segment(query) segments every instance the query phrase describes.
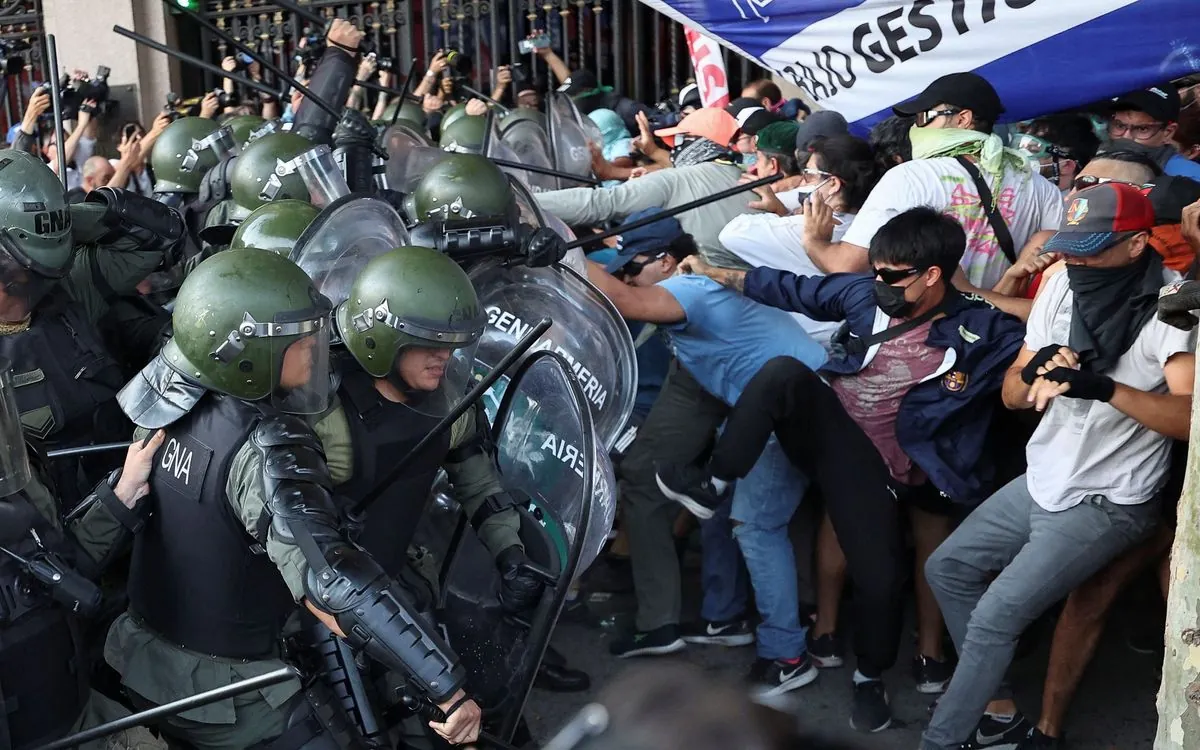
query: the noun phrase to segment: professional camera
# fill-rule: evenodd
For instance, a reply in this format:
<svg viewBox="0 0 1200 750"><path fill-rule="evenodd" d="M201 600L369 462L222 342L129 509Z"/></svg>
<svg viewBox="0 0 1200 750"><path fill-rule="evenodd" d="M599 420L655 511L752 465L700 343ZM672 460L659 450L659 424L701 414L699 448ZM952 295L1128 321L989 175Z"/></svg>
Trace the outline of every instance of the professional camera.
<svg viewBox="0 0 1200 750"><path fill-rule="evenodd" d="M27 40L0 40L0 75L18 75L24 70L26 63L25 58L17 53L29 50L32 46Z"/></svg>
<svg viewBox="0 0 1200 750"><path fill-rule="evenodd" d="M467 54L458 50L451 49L445 51L446 59L448 64L447 71L453 78L466 78L470 76L473 68L473 59Z"/></svg>
<svg viewBox="0 0 1200 750"><path fill-rule="evenodd" d="M162 110L168 117L171 122L172 122L186 115L181 110L183 103L179 95L174 92L169 92L166 96L166 102Z"/></svg>
<svg viewBox="0 0 1200 750"><path fill-rule="evenodd" d="M396 63L392 58L384 57L376 57L377 70L382 71L393 71L396 67Z"/></svg>
<svg viewBox="0 0 1200 750"><path fill-rule="evenodd" d="M98 105L92 114L107 115L112 104L109 100L109 91L108 78L111 73L110 67L100 65L94 78L76 81L65 75L60 79L61 105L64 120L76 120L81 107L84 101L90 99L96 101Z"/></svg>

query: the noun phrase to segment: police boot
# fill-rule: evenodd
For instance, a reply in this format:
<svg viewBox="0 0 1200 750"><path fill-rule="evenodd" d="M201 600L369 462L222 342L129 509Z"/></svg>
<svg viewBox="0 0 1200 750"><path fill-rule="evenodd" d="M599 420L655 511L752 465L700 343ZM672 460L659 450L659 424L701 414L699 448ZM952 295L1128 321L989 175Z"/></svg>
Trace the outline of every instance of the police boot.
<svg viewBox="0 0 1200 750"><path fill-rule="evenodd" d="M566 663L565 657L552 647L547 647L545 655L538 669L534 684L537 688L554 692L581 692L590 689L590 678L585 672L570 668Z"/></svg>

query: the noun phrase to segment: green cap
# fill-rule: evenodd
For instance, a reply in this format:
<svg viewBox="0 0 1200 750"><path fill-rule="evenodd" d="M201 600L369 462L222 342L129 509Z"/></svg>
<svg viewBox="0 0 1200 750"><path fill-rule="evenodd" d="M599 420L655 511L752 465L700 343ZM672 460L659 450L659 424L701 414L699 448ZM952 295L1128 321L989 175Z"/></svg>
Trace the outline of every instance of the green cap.
<svg viewBox="0 0 1200 750"><path fill-rule="evenodd" d="M759 151L770 154L789 156L794 154L796 146L796 135L799 129L799 124L794 121L783 121L772 123L758 131L756 145Z"/></svg>

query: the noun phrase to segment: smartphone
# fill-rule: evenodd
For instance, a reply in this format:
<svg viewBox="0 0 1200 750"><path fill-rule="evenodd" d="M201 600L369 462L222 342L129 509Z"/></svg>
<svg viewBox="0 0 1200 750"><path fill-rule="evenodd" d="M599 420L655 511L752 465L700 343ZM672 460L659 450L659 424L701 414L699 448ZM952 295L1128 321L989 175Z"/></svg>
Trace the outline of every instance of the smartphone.
<svg viewBox="0 0 1200 750"><path fill-rule="evenodd" d="M239 52L237 55L237 61L243 65L248 66L254 62L253 58L248 55L244 53Z"/></svg>
<svg viewBox="0 0 1200 750"><path fill-rule="evenodd" d="M531 38L519 40L518 47L521 54L531 54L538 49L544 49L550 46L550 38L548 34L543 33Z"/></svg>
<svg viewBox="0 0 1200 750"><path fill-rule="evenodd" d="M129 123L124 126L123 131L123 138L127 140L131 138L138 132L137 124Z"/></svg>

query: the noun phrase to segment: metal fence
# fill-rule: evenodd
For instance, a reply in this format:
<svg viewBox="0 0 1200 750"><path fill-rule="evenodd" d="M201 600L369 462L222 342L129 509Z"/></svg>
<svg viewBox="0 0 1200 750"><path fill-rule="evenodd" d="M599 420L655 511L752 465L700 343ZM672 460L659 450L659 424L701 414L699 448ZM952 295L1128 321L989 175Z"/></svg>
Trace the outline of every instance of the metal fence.
<svg viewBox="0 0 1200 750"><path fill-rule="evenodd" d="M518 42L537 29L549 32L553 49L574 69L585 68L595 72L600 82L636 99L649 102L678 91L693 76L682 26L636 0L380 0L373 2L346 2L338 0L300 0L300 4L326 16L346 18L366 32L366 41L381 58L391 59L401 72L415 56L423 66L435 50L455 48L471 56L475 62L473 75L476 88L491 88L491 71L498 65L520 62L528 74L548 79L548 71L536 55L519 55ZM291 64L299 41L308 34L321 32L267 0L208 0L203 12L220 28L253 45L280 65ZM760 67L723 49L733 97L746 81L764 75ZM230 52L217 38L203 32L203 55L216 63Z"/></svg>
<svg viewBox="0 0 1200 750"><path fill-rule="evenodd" d="M5 79L0 95L3 105L0 109L0 125L5 133L15 124L19 124L23 116L26 102L34 84L47 81L45 66L46 52L40 0L0 0L0 71Z"/></svg>

